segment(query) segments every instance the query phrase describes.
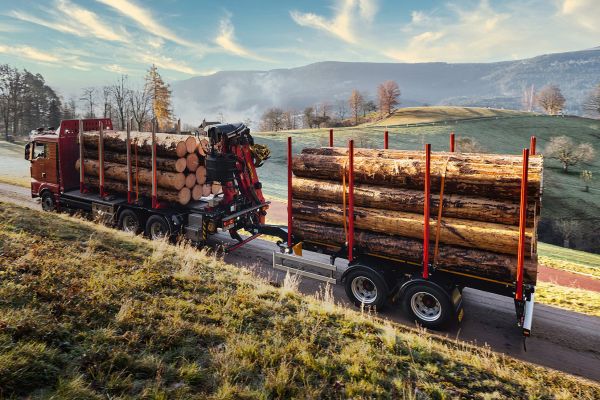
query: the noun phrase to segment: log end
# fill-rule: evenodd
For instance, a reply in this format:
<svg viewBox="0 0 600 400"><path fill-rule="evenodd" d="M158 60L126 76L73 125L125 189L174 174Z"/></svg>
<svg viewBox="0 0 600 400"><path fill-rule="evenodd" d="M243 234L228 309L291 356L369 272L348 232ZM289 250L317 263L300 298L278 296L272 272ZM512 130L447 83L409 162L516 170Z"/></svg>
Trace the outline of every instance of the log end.
<svg viewBox="0 0 600 400"><path fill-rule="evenodd" d="M176 153L178 157L185 157L187 153L188 153L187 148L185 141L179 141L176 145Z"/></svg>
<svg viewBox="0 0 600 400"><path fill-rule="evenodd" d="M186 158L181 157L175 162L175 166L176 172L184 172L187 166L187 162Z"/></svg>
<svg viewBox="0 0 600 400"><path fill-rule="evenodd" d="M182 205L184 205L188 204L191 199L191 191L189 188L185 187L179 191L178 196L178 202Z"/></svg>
<svg viewBox="0 0 600 400"><path fill-rule="evenodd" d="M193 153L196 149L198 144L197 140L194 136L189 136L185 141L187 153Z"/></svg>

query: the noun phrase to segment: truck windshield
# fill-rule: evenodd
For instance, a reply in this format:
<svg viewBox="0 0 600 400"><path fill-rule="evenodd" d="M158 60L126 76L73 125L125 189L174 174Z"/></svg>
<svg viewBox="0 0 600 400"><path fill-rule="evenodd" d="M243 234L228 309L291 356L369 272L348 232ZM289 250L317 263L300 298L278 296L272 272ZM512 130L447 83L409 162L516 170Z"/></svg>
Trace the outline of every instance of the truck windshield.
<svg viewBox="0 0 600 400"><path fill-rule="evenodd" d="M34 144L33 159L42 158L46 158L48 153L48 144L46 143L39 143L37 142Z"/></svg>

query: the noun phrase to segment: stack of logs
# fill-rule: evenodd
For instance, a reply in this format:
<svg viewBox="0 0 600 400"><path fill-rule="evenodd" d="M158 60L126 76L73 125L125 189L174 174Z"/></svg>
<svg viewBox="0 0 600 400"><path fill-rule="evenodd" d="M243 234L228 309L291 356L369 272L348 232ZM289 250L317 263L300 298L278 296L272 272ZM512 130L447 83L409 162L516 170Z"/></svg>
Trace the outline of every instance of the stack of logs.
<svg viewBox="0 0 600 400"><path fill-rule="evenodd" d="M195 199L221 193L221 185L217 182L207 182L204 159L208 148L208 139L198 139L194 136L178 134L156 133L157 198L161 201L174 202L184 205ZM127 193L127 133L123 131L103 131L104 153L104 188L106 192ZM152 193L152 134L148 132L130 132L131 148L131 179L134 196L150 197ZM99 156L99 131L84 132L83 138L84 146L85 182L88 186L98 188L100 167ZM80 168L78 159L76 169Z"/></svg>
<svg viewBox="0 0 600 400"><path fill-rule="evenodd" d="M506 282L515 282L519 233L519 206L522 169L522 157L509 155L435 152L431 154L431 213L430 218L431 260L436 268ZM425 162L424 152L414 151L355 149L354 162L355 245L365 252L416 263L423 262L423 225ZM347 211L348 189L343 184L343 175L347 186L348 152L346 148L305 148L301 154L293 158L293 234L305 241L338 247L347 242L344 220L344 196ZM537 226L539 218L543 159L538 155L529 158L528 197L524 283L535 284L537 272ZM438 215L441 185L443 184L441 218L438 230Z"/></svg>

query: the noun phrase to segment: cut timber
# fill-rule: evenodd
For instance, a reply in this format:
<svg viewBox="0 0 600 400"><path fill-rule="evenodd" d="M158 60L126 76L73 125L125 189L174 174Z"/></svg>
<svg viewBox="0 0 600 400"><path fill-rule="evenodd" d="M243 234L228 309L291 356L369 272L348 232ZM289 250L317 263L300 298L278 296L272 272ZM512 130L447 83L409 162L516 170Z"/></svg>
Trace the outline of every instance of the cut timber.
<svg viewBox="0 0 600 400"><path fill-rule="evenodd" d="M197 148L198 153L202 156L206 156L207 152L208 154L208 149L209 143L207 139L202 138L199 142Z"/></svg>
<svg viewBox="0 0 600 400"><path fill-rule="evenodd" d="M497 165L493 166L457 161L450 161L446 164L443 160L431 163L431 184L434 192L438 192L440 188L440 175L445 174L445 193L496 198L519 200L521 172L519 167L508 165ZM394 159L354 157L354 172L355 182L423 190L424 184L424 175L425 165L424 160ZM308 178L316 178L340 181L348 163L348 157L342 156L326 156L306 154L301 154L293 158L293 172L298 176ZM540 194L541 175L533 173L529 176L528 193L533 203Z"/></svg>
<svg viewBox="0 0 600 400"><path fill-rule="evenodd" d="M175 191L165 190L159 188L157 192L157 198L162 201L177 203L185 205L190 201L184 190ZM125 182L112 180L105 180L104 185L105 190L109 192L122 193L127 193L127 185ZM90 187L99 188L99 177L85 175L85 181ZM151 197L152 190L150 186L144 185L139 187L139 195L147 197Z"/></svg>
<svg viewBox="0 0 600 400"><path fill-rule="evenodd" d="M199 200L202 196L202 185L197 184L192 188L191 195L193 200Z"/></svg>
<svg viewBox="0 0 600 400"><path fill-rule="evenodd" d="M500 201L483 198L470 197L453 194L445 194L443 200L443 218L449 217L509 225L519 225L519 204L515 201ZM422 190L401 189L363 184L356 184L354 188L354 197L355 205L365 207L422 214L424 207L424 194ZM293 195L294 199L311 200L342 204L343 188L341 182L293 177ZM435 193L431 198L431 216L435 218L438 212L439 196ZM534 213L535 205L530 204L527 221L529 227L534 226Z"/></svg>
<svg viewBox="0 0 600 400"><path fill-rule="evenodd" d="M189 188L185 187L178 192L179 203L184 205L188 203L191 199L191 191Z"/></svg>
<svg viewBox="0 0 600 400"><path fill-rule="evenodd" d="M158 186L167 189L179 190L183 188L185 184L185 175L180 173L157 171L157 182ZM106 162L104 164L104 173L106 178L126 182L128 173L126 165ZM138 179L140 184L147 185L152 185L152 169L140 168L131 174ZM93 176L99 176L99 162L94 160L85 159L85 175L89 174ZM76 163L76 168L79 172L79 159Z"/></svg>
<svg viewBox="0 0 600 400"><path fill-rule="evenodd" d="M439 241L445 244L514 255L517 254L519 235L518 227L475 221L468 221L452 218L442 218ZM361 207L355 207L355 227L362 230L417 239L423 239L423 216L418 214ZM330 203L300 200L293 200L293 215L295 219L317 222L322 222L342 226L343 222L343 210L341 205ZM532 229L529 229L526 235L526 256L530 257L532 253ZM430 237L434 240L436 233L437 219L432 219L430 225Z"/></svg>
<svg viewBox="0 0 600 400"><path fill-rule="evenodd" d="M189 189L193 188L196 184L196 177L194 173L189 173L191 174L186 175L185 180L185 187L189 188Z"/></svg>
<svg viewBox="0 0 600 400"><path fill-rule="evenodd" d="M439 245L439 253L438 268L446 271L467 274L477 277L495 280L512 284L515 280L517 260L514 256L448 245ZM355 243L365 254L380 255L396 259L418 263L422 263L423 242L415 239L409 239L377 233L355 230ZM298 239L323 245L329 245L339 248L345 243L344 228L325 224L298 220L294 220L293 225L294 236ZM535 284L537 275L537 261L536 257L526 260L524 267L524 283L529 284Z"/></svg>
<svg viewBox="0 0 600 400"><path fill-rule="evenodd" d="M203 184L202 187L202 196L205 197L209 196L211 194L212 190L212 185L210 184Z"/></svg>
<svg viewBox="0 0 600 400"><path fill-rule="evenodd" d="M195 172L197 184L202 185L206 183L206 168L203 166L199 166Z"/></svg>
<svg viewBox="0 0 600 400"><path fill-rule="evenodd" d="M200 163L198 155L195 153L191 153L187 155L186 160L187 169L192 172L195 172L199 166Z"/></svg>
<svg viewBox="0 0 600 400"><path fill-rule="evenodd" d="M184 157L187 153L185 140L189 135L182 135L162 133L156 133L157 155L161 157L168 157L173 158ZM104 145L105 151L126 152L126 139L127 135L125 131L104 131ZM131 142L133 146L137 146L140 154L152 155L152 134L148 132L137 132L135 131L131 133ZM92 149L97 149L99 132L84 132L84 147Z"/></svg>
<svg viewBox="0 0 600 400"><path fill-rule="evenodd" d="M222 191L222 185L218 182L213 182L211 186L211 193L216 195L221 193Z"/></svg>
<svg viewBox="0 0 600 400"><path fill-rule="evenodd" d="M186 167L186 158L180 158L176 159L157 157L157 169L166 172L183 172ZM136 164L140 167L151 169L152 167L152 157L147 155L138 155L137 160L133 153L131 157L132 168L135 168ZM126 153L104 152L104 159L106 162L110 162L127 165L127 157ZM86 159L98 160L98 153L97 149L85 149L84 155Z"/></svg>
<svg viewBox="0 0 600 400"><path fill-rule="evenodd" d="M188 153L194 153L196 150L198 143L197 139L193 136L189 136L185 139L186 149Z"/></svg>

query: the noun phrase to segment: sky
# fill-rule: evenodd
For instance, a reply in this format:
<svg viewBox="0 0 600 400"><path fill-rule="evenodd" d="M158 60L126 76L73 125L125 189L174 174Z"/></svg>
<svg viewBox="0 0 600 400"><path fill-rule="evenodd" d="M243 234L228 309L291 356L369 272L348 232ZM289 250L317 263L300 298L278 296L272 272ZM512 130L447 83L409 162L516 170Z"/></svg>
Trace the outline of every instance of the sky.
<svg viewBox="0 0 600 400"><path fill-rule="evenodd" d="M86 86L98 86L115 82L121 73L139 82L151 63L155 63L167 81L180 80L224 70L265 70L295 67L321 61L416 62L488 62L526 58L542 54L586 49L600 46L600 0L453 0L445 1L423 0L264 0L260 1L238 0L207 1L203 0L0 0L0 64L6 63L43 74L49 84L64 94L72 93Z"/></svg>

